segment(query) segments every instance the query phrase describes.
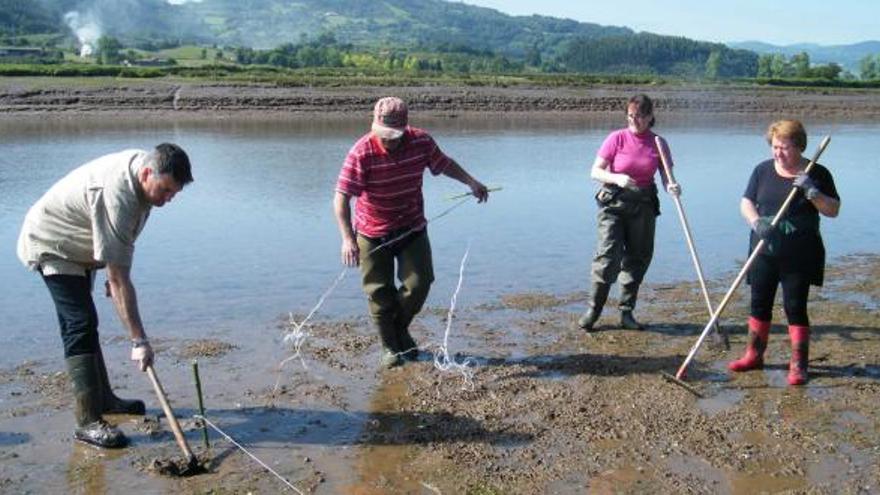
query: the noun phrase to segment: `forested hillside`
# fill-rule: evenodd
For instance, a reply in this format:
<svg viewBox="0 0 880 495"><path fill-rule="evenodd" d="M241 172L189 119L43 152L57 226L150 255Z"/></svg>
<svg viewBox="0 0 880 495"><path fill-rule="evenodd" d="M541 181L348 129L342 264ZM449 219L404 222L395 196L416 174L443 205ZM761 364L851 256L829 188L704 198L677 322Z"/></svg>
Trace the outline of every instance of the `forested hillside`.
<svg viewBox="0 0 880 495"><path fill-rule="evenodd" d="M571 71L586 72L632 73L690 76L726 77L754 75L757 69L757 54L746 50L733 50L721 44L696 41L681 37L661 36L648 33L640 33L635 35L608 37L600 39L580 39L568 44L558 60Z"/></svg>
<svg viewBox="0 0 880 495"><path fill-rule="evenodd" d="M627 27L614 27L541 16L511 16L492 9L472 6L462 2L437 0L203 0L171 5L167 0L0 0L0 45L36 45L75 52L88 43L100 63L113 65L126 59L148 58L152 52L193 44L207 60L206 48L212 49L212 60L283 67L293 69L307 67L351 67L460 72L576 72L580 73L662 75L707 78L748 77L813 77L813 73L793 70L763 71L756 52L679 37L634 32ZM100 37L112 53L98 53ZM779 67L796 65L783 59L773 62ZM816 77L825 77L835 71L816 71Z"/></svg>
<svg viewBox="0 0 880 495"><path fill-rule="evenodd" d="M0 33L11 34L51 33L60 30L61 26L60 14L44 7L38 2L23 2L19 0L0 0Z"/></svg>
<svg viewBox="0 0 880 495"><path fill-rule="evenodd" d="M480 50L491 50L507 56L524 57L531 50L537 49L544 56L554 54L562 43L573 38L599 38L607 36L633 34L628 28L610 27L542 16L516 17L507 15L492 9L476 7L462 3L437 0L391 0L368 2L356 0L307 0L296 2L285 2L277 0L206 0L198 3L189 3L182 7L191 16L203 20L214 37L221 43L256 48L271 48L287 42L298 42L303 35L315 36L323 32L332 32L340 42L371 46L399 46L457 44Z"/></svg>

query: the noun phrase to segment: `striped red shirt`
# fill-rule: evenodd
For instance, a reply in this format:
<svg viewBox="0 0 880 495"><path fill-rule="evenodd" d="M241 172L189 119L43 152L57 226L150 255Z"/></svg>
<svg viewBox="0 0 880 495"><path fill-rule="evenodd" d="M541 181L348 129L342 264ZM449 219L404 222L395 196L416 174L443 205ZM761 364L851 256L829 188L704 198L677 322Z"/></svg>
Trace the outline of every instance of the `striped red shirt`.
<svg viewBox="0 0 880 495"><path fill-rule="evenodd" d="M400 229L422 229L427 223L424 214L424 205L422 193L423 175L426 167L435 175L441 174L451 162L428 133L421 129L407 127L401 145L392 153L385 152L378 138L369 133L358 140L348 153L338 178L336 190L347 195L357 197L355 208L355 228L359 233L371 238L380 238Z"/></svg>

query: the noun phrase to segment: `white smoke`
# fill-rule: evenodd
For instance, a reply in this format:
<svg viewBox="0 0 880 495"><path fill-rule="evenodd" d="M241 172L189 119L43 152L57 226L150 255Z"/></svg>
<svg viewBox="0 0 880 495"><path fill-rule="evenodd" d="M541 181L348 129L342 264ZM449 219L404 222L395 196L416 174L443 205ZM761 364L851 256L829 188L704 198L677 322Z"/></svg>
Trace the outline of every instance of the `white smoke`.
<svg viewBox="0 0 880 495"><path fill-rule="evenodd" d="M80 44L80 57L84 57L92 55L95 51L96 45L98 40L101 36L102 32L100 25L91 13L84 15L72 10L64 15L64 20L76 36Z"/></svg>

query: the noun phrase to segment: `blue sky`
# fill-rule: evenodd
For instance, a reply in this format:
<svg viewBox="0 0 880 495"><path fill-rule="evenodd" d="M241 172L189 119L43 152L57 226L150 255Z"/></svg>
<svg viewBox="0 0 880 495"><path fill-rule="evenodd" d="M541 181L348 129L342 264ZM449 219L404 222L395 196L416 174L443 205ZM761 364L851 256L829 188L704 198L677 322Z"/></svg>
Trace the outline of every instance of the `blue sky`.
<svg viewBox="0 0 880 495"><path fill-rule="evenodd" d="M880 1L874 0L668 0L627 0L621 3L589 0L465 0L464 3L492 8L513 15L539 14L607 25L626 26L638 31L648 31L660 34L680 35L695 39L721 42L754 40L783 45L805 42L826 45L847 44L870 40L880 40Z"/></svg>

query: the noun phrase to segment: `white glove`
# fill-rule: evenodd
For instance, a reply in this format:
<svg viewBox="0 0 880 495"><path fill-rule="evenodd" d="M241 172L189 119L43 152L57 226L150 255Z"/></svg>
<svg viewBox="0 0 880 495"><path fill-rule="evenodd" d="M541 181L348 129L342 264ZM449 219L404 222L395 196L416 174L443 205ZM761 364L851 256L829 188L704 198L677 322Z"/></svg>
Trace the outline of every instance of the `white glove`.
<svg viewBox="0 0 880 495"><path fill-rule="evenodd" d="M150 342L144 341L135 342L133 345L131 355L131 360L137 362L141 372L146 371L147 368L153 364L154 357L154 353L149 343Z"/></svg>
<svg viewBox="0 0 880 495"><path fill-rule="evenodd" d="M622 188L630 188L635 187L636 183L631 177L626 174L619 173L621 174L615 174L613 178L615 184Z"/></svg>
<svg viewBox="0 0 880 495"><path fill-rule="evenodd" d="M677 183L668 183L666 187L668 193L673 196L677 197L680 196L682 190L680 185Z"/></svg>

